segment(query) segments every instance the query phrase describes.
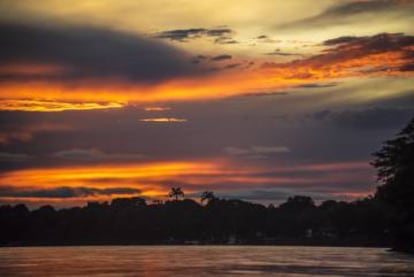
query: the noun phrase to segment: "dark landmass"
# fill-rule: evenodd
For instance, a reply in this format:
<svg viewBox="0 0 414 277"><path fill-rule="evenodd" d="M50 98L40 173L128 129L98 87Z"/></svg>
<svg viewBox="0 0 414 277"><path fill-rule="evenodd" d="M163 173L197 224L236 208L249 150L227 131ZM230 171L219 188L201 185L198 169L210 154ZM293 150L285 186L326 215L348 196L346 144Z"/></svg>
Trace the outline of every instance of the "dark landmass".
<svg viewBox="0 0 414 277"><path fill-rule="evenodd" d="M179 200L185 196L180 187L173 187L169 196L174 200L163 203L159 201L149 205L140 197L115 199L110 203L89 202L87 206L58 210L50 206L44 206L32 211L22 204L14 206L0 206L0 246L35 245L90 245L123 244L226 244L305 245L360 246L389 246L398 251L414 254L414 118L391 140L386 141L378 152L374 153L375 160L371 163L377 170L379 186L375 196L351 202L326 201L317 206L310 197L302 196L292 197L278 207L261 205L233 199L219 199L211 192L207 191L202 194L201 199L204 205L189 199Z"/></svg>
<svg viewBox="0 0 414 277"><path fill-rule="evenodd" d="M260 205L238 200L217 199L212 193L203 205L189 199L168 201L164 203L147 204L143 198L118 198L109 203L90 202L87 206L58 210L50 206L44 206L30 212L25 205L7 206L0 206L0 246L54 245L96 245L141 244L218 244L307 245L358 246L390 246L390 241L388 228L390 217L386 209L378 200L371 198L349 203L330 200L316 206L310 197L298 196L290 198L278 207Z"/></svg>

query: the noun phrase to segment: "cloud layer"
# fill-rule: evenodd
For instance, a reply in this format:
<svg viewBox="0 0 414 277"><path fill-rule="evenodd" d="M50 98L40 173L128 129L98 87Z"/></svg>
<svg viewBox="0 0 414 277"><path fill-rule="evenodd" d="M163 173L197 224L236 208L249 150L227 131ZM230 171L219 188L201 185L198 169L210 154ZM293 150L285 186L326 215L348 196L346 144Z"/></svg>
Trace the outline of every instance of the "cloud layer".
<svg viewBox="0 0 414 277"><path fill-rule="evenodd" d="M131 81L145 83L198 74L202 73L201 69L193 67L187 54L163 43L136 35L89 27L75 27L31 25L33 26L1 23L0 32L3 38L0 48L0 58L4 73L0 74L0 80L7 81L41 80L60 81L71 81L92 78L122 78ZM52 70L52 72L29 73L25 72L18 74L12 70L8 74L7 65L20 64L26 65L39 64L58 66L62 70Z"/></svg>

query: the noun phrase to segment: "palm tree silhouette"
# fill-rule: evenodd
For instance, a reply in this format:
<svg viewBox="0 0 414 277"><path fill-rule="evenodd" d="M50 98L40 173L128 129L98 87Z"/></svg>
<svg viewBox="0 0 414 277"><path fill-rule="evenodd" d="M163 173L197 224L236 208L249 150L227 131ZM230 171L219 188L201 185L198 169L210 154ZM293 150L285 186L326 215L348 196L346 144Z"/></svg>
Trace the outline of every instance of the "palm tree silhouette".
<svg viewBox="0 0 414 277"><path fill-rule="evenodd" d="M177 202L179 197L184 197L184 193L180 187L172 187L170 193L169 192L169 197L174 198L175 198L175 202L176 200Z"/></svg>

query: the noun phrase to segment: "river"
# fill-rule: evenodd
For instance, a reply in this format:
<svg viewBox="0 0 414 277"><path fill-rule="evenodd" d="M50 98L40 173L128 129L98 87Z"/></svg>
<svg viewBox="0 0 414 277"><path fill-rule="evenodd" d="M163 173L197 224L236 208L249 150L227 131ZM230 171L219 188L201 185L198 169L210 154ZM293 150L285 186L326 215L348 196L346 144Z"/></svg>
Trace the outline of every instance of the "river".
<svg viewBox="0 0 414 277"><path fill-rule="evenodd" d="M22 247L0 248L0 276L92 276L107 277L130 276L146 276L150 277L167 276L283 276L289 277L322 276L414 276L414 256L390 252L385 249L379 248L312 247L264 246L83 246L79 247Z"/></svg>

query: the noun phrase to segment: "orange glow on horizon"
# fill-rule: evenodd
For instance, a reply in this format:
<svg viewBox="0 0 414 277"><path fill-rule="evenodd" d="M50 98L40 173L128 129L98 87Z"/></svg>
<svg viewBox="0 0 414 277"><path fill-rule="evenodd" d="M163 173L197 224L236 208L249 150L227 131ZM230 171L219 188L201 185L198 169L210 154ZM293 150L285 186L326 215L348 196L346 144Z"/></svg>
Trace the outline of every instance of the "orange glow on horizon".
<svg viewBox="0 0 414 277"><path fill-rule="evenodd" d="M311 186L317 184L333 184L339 181L355 181L355 176L360 180L361 176L355 175L354 171L365 167L362 162L335 163L331 164L300 165L292 167L264 168L257 166L240 166L229 161L215 159L208 161L181 161L142 163L107 164L26 169L6 172L1 174L0 186L12 186L22 191L27 190L51 189L64 187L77 188L83 187L100 189L115 188L130 188L137 189L142 193L138 195L154 198L165 198L171 186L175 186L176 182L181 182L186 193L194 193L201 190L209 189L220 190L245 189L255 187L275 187L299 184ZM295 171L324 171L324 176L307 177L283 176L268 176L269 173L287 173ZM106 201L112 197L128 197L128 194L98 195L81 197L78 199L101 201ZM3 201L11 197L2 197Z"/></svg>

